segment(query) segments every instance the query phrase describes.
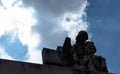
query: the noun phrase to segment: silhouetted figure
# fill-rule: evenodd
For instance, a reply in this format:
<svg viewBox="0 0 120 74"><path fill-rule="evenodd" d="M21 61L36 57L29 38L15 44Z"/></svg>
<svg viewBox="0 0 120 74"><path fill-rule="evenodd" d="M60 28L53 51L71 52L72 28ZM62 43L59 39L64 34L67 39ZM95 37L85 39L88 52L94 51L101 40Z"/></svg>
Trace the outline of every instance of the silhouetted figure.
<svg viewBox="0 0 120 74"><path fill-rule="evenodd" d="M87 41L85 44L85 55L92 56L90 55L94 55L97 50L94 44L94 42Z"/></svg>
<svg viewBox="0 0 120 74"><path fill-rule="evenodd" d="M93 42L86 42L86 46L84 58L83 59L85 63L86 70L93 72L99 72L97 71L102 72L108 72L106 65L106 62L104 57L100 56L94 55L96 51L96 47L95 47Z"/></svg>
<svg viewBox="0 0 120 74"><path fill-rule="evenodd" d="M96 47L95 47L93 42L87 41L85 45L85 53L83 59L85 67L86 68L84 69L89 71L89 69L88 65L91 59L94 55L96 51ZM89 66L90 66L90 65L89 64Z"/></svg>
<svg viewBox="0 0 120 74"><path fill-rule="evenodd" d="M76 44L74 44L72 48L72 52L74 64L74 68L79 69L83 71L88 70L88 71L92 71L93 73L93 71L108 72L106 65L105 57L104 59L103 57L94 55L96 51L97 51L95 46L93 42L87 41L86 40L88 39L88 35L86 31L80 31L77 36L76 39Z"/></svg>
<svg viewBox="0 0 120 74"><path fill-rule="evenodd" d="M82 63L84 63L83 59L84 55L85 47L86 40L88 39L88 35L86 31L80 31L77 36L76 39L76 43L73 45L71 53L72 53L74 64L75 68L84 69L84 64Z"/></svg>

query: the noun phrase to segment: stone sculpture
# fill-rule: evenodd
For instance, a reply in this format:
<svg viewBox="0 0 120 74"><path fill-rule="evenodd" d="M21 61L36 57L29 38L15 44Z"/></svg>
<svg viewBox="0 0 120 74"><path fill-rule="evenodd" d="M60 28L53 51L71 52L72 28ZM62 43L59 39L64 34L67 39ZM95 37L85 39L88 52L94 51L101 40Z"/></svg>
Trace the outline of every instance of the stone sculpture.
<svg viewBox="0 0 120 74"><path fill-rule="evenodd" d="M88 41L87 42L88 38L88 33L85 31L80 31L76 37L76 42L72 47L71 43L71 39L68 37L66 37L65 41L63 45L64 46L57 46L59 47L55 50L50 50L46 48L44 48L42 53L43 57L43 64L49 64L63 66L70 67L70 68L82 71L95 72L104 72L108 73L107 67L106 65L106 61L104 57L95 55L95 53L97 50L94 44L94 42Z"/></svg>

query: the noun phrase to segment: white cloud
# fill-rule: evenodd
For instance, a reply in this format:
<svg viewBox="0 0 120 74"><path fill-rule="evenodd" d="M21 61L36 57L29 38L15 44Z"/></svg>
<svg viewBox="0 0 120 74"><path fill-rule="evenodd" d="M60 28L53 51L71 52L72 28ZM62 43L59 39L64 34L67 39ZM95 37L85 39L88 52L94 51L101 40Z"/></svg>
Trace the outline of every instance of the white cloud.
<svg viewBox="0 0 120 74"><path fill-rule="evenodd" d="M12 33L10 32L14 33L12 35L12 39L9 39L11 40L7 42L16 42L14 41L15 37L18 37L21 42L23 45L27 45L28 47L28 53L26 55L27 59L25 61L29 62L40 63L41 63L41 57L40 59L41 54L40 53L41 51L37 49L38 45L39 43L40 45L40 34L39 34L35 32L34 33L32 27L36 25L37 21L33 16L34 15L36 11L32 7L26 8L22 5L22 1L20 0L19 1L15 0L9 1L5 0L1 0L2 4L0 7L0 21L1 19L0 26L1 26L0 33L0 38L3 34L4 35L7 33ZM11 59L11 58L7 53L6 51L5 53L5 49L0 49L2 51L0 57L3 58L7 58Z"/></svg>
<svg viewBox="0 0 120 74"><path fill-rule="evenodd" d="M78 31L83 30L87 30L88 28L88 23L86 20L87 17L86 12L85 10L88 4L87 0L75 0L77 1L69 0L55 0L47 1L46 3L46 0L42 1L43 0L23 0L29 4L30 2L30 6L25 7L24 6L22 0L17 0L13 0L9 2L6 0L1 0L2 4L0 7L0 20L3 22L0 22L1 29L0 30L0 37L6 33L12 32L12 38L10 41L10 42L14 42L15 37L18 37L22 44L28 46L28 53L26 54L26 58L28 58L24 61L29 62L38 63L42 63L41 49L40 51L37 47L41 45L41 42L43 42L44 47L49 47L49 46L53 47L61 44L58 43L63 43L66 33L74 40L74 38ZM37 25L35 24L38 24L37 27L39 34L37 32L33 32L33 31L32 27ZM36 20L33 15L37 13L37 15L38 13L37 18ZM32 4L34 7L35 8L31 7ZM40 22L38 21L39 19L40 21ZM42 41L41 39L42 36ZM42 48L41 46L40 48ZM7 2L9 3L6 3ZM55 37L57 38L54 38Z"/></svg>
<svg viewBox="0 0 120 74"><path fill-rule="evenodd" d="M38 63L42 64L42 57L41 50L33 49L34 48L29 48L29 50L26 56L26 58L27 58L29 59L25 60L25 62Z"/></svg>
<svg viewBox="0 0 120 74"><path fill-rule="evenodd" d="M4 7L7 8L11 7L12 5L15 1L16 0L8 0L10 1L6 0L1 0L1 2L2 2Z"/></svg>
<svg viewBox="0 0 120 74"><path fill-rule="evenodd" d="M84 1L80 8L81 9L77 9L79 10L75 12L70 12L66 13L61 17L59 18L60 24L63 30L67 31L69 37L73 38L71 39L74 40L75 38L75 37L80 30L84 30L87 31L88 27L88 22L86 21L87 15L86 16L86 11L85 11L88 4L88 2L86 1Z"/></svg>
<svg viewBox="0 0 120 74"><path fill-rule="evenodd" d="M57 45L62 45L65 37L68 36L72 38L73 41L78 31L83 30L87 30L88 28L88 22L86 20L87 16L86 13L85 9L86 10L88 3L88 1L86 0L75 0L77 1L71 0L33 0L27 1L29 0L24 0L26 4L30 5L34 6L36 10L38 15L36 16L38 17L37 20L41 20L38 25L37 28L36 28L41 35L43 43L42 41L42 43L43 45L41 46L55 49ZM66 21L66 17L70 18L71 20L70 22Z"/></svg>

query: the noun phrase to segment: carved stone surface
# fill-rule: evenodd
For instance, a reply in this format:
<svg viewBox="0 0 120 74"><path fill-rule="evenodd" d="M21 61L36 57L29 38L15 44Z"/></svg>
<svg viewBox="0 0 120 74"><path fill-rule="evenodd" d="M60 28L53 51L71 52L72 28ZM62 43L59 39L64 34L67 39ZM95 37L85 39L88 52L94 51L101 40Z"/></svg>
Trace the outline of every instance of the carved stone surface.
<svg viewBox="0 0 120 74"><path fill-rule="evenodd" d="M106 61L104 57L100 56L94 55L97 50L94 44L94 42L88 41L87 42L88 38L88 35L86 31L80 31L76 37L76 42L72 47L71 43L71 39L68 37L67 36L64 42L63 46L59 46L56 50L52 50L44 48L42 53L43 57L43 64L47 64L58 65L64 66L76 69L82 71L98 72L106 72L106 73L108 72L106 64Z"/></svg>

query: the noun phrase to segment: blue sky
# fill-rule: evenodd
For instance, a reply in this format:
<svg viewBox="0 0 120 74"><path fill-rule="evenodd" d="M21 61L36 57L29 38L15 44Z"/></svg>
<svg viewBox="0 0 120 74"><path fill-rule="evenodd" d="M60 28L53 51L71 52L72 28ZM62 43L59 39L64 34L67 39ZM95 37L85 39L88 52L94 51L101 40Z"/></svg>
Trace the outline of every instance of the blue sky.
<svg viewBox="0 0 120 74"><path fill-rule="evenodd" d="M120 18L120 8L119 10L120 3L119 5L120 1L118 0L90 0L90 6L88 8L88 12L87 10L88 15L88 19L90 26L89 31L90 29L91 33L93 33L92 39L95 43L97 47L97 54L103 55L105 58L106 56L108 68L113 72L118 73L120 73L119 67L120 68L119 62L120 58L119 59L120 53L119 47L120 45L120 38L119 40L120 36L120 20L119 22Z"/></svg>
<svg viewBox="0 0 120 74"><path fill-rule="evenodd" d="M43 47L46 47L54 49L59 45L62 45L66 36L70 36L72 40L72 44L74 44L76 34L81 30L85 30L88 31L89 35L89 40L95 41L94 42L97 48L97 55L101 55L105 57L107 61L107 65L110 72L116 73L120 73L119 69L120 67L119 63L120 59L119 56L120 56L119 52L120 52L119 48L120 36L120 31L119 27L120 21L119 22L120 16L120 8L119 10L120 5L120 1L118 0L75 0L77 1L71 0L50 0L52 1L44 0L9 0L11 1L4 0L0 0L0 21L1 19L0 26L1 26L0 31L0 58L27 62L38 63L42 63L42 60L41 51Z"/></svg>

